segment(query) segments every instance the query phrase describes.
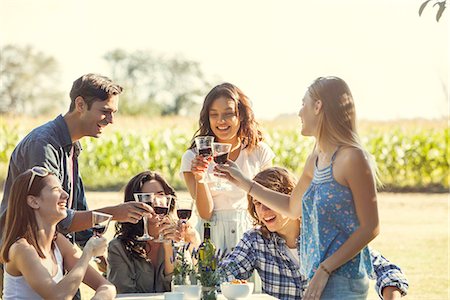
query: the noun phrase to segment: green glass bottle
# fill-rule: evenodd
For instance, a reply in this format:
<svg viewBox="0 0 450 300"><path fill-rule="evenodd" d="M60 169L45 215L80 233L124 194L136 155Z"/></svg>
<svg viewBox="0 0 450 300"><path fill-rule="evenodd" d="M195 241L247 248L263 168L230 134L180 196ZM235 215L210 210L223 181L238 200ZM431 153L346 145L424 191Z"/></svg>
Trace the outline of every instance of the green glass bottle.
<svg viewBox="0 0 450 300"><path fill-rule="evenodd" d="M204 223L204 235L203 240L198 249L199 273L200 277L199 278L202 285L202 300L217 300L217 293L216 286L218 282L215 271L217 266L216 249L215 245L211 241L210 223Z"/></svg>
<svg viewBox="0 0 450 300"><path fill-rule="evenodd" d="M202 271L215 271L216 267L216 256L215 258L216 249L215 245L212 243L211 239L210 224L205 222L204 225L204 237L198 251L199 257L200 266L202 269Z"/></svg>

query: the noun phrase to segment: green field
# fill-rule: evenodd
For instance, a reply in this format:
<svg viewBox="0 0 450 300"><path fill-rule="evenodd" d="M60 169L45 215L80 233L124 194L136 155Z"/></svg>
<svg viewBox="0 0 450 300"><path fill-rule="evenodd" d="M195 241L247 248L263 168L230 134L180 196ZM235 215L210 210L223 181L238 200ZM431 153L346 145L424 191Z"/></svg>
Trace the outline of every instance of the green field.
<svg viewBox="0 0 450 300"><path fill-rule="evenodd" d="M82 176L86 187L91 190L116 190L123 186L131 177L145 169L158 170L177 188L184 188L184 184L178 175L182 154L188 147L196 127L194 119L177 117L167 118L121 117L112 125L108 127L100 139L86 138L81 140L84 149L79 159ZM450 134L446 120L428 121L413 121L383 122L363 122L359 124L362 141L369 152L375 157L380 173L380 177L385 185L384 189L389 191L446 192L449 188L449 156L448 143ZM266 141L276 154L273 164L289 168L295 175L300 175L305 161L313 146L314 139L301 136L298 117L287 117L278 120L261 122ZM5 179L9 158L17 142L34 127L47 121L46 119L26 119L2 118L0 123L0 183Z"/></svg>

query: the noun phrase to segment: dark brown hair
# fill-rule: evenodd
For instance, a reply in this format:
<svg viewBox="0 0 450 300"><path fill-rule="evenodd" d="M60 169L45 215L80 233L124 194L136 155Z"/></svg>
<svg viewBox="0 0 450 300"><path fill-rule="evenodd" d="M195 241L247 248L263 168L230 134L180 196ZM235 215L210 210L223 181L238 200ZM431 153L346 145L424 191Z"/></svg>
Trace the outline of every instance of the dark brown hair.
<svg viewBox="0 0 450 300"><path fill-rule="evenodd" d="M74 110L75 106L75 99L79 96L83 97L83 98L90 110L93 103L97 101L104 101L115 95L119 95L124 89L107 77L97 74L90 73L85 75L84 75L74 81L70 93L71 102L69 110L70 112Z"/></svg>
<svg viewBox="0 0 450 300"><path fill-rule="evenodd" d="M250 101L246 95L237 87L230 83L223 83L216 86L206 95L200 114L199 123L199 128L194 135L190 148L191 149L195 147L194 139L198 136L207 136L205 135L215 136L211 128L209 120L209 114L210 108L214 101L222 97L233 100L235 102L236 108L240 122L240 127L238 133L238 135L244 147L251 150L263 139L262 134L259 128L259 124L256 122Z"/></svg>
<svg viewBox="0 0 450 300"><path fill-rule="evenodd" d="M138 242L136 241L136 237L140 236L144 233L143 224L143 220L141 220L136 224L125 222L116 222L116 237L121 240L126 250L133 256L145 259L145 260L150 261L148 254L145 250L144 243ZM159 182L163 188L165 194L174 196L174 201L172 201L169 211L173 211L175 207L176 195L175 191L161 175L152 171L144 171L133 177L126 185L124 193L124 202L134 201L134 193L142 192L142 188L145 183L154 180Z"/></svg>
<svg viewBox="0 0 450 300"><path fill-rule="evenodd" d="M53 173L50 173L43 177L36 175L28 192L26 188L30 182L32 174L31 170L27 170L18 176L14 181L12 185L8 201L8 208L6 214L5 228L3 232L4 236L3 244L0 251L0 260L3 264L9 261L9 251L11 246L20 238L25 238L28 243L34 247L41 258L46 258L41 248L38 243L38 226L35 215L34 209L28 205L27 198L28 195L39 196L46 183L46 178Z"/></svg>
<svg viewBox="0 0 450 300"><path fill-rule="evenodd" d="M287 170L283 168L279 167L272 167L259 172L253 179L254 181L260 184L265 187L278 192L289 195L291 194L297 182L295 177ZM248 211L253 220L253 225L260 225L262 233L267 237L269 232L265 225L260 221L256 212L254 203L253 202L253 197L247 194L248 204Z"/></svg>

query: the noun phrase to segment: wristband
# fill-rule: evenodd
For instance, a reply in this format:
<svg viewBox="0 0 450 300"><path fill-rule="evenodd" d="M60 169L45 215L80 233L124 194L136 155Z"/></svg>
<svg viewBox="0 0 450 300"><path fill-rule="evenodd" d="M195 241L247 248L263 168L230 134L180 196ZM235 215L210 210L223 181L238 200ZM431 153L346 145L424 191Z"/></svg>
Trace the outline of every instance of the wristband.
<svg viewBox="0 0 450 300"><path fill-rule="evenodd" d="M331 274L331 272L322 264L321 264L318 266L330 276Z"/></svg>

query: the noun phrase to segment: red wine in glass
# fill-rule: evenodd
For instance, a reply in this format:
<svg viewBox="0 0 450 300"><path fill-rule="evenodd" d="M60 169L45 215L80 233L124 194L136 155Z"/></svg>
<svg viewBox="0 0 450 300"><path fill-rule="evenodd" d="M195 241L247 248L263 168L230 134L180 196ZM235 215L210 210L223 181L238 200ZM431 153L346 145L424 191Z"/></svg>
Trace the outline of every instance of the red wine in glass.
<svg viewBox="0 0 450 300"><path fill-rule="evenodd" d="M106 229L106 225L99 224L95 224L92 228L93 231L95 235L100 235L104 234L104 233Z"/></svg>
<svg viewBox="0 0 450 300"><path fill-rule="evenodd" d="M219 154L215 156L214 157L214 161L218 164L225 164L227 162L228 158L228 153L223 153Z"/></svg>
<svg viewBox="0 0 450 300"><path fill-rule="evenodd" d="M168 207L154 206L153 208L156 214L161 215L167 215L168 211Z"/></svg>
<svg viewBox="0 0 450 300"><path fill-rule="evenodd" d="M178 209L177 211L177 215L179 219L186 221L191 218L192 210L190 209Z"/></svg>
<svg viewBox="0 0 450 300"><path fill-rule="evenodd" d="M207 148L203 148L198 150L200 156L201 155L205 157L208 157L212 155L212 147L205 147Z"/></svg>

